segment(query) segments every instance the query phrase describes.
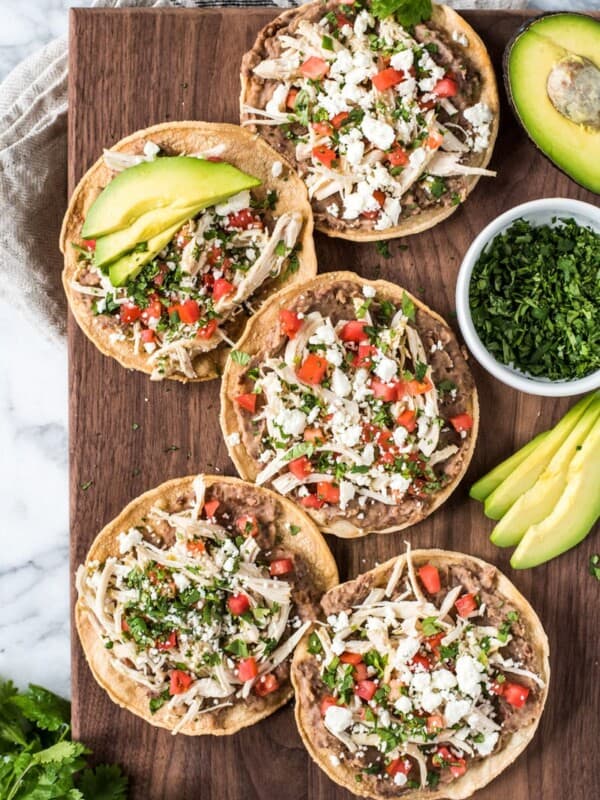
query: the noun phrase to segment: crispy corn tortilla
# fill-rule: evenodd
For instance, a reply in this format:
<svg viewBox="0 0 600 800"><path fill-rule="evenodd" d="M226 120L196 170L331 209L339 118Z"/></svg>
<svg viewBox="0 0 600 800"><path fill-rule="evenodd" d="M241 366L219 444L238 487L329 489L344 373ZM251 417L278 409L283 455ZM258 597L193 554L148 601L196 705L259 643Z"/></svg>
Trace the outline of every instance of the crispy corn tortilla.
<svg viewBox="0 0 600 800"><path fill-rule="evenodd" d="M481 92L478 100L489 107L493 115L490 131L489 144L485 151L473 154L468 162L470 166L485 168L490 163L499 127L499 98L494 70L485 44L470 25L449 6L434 4L431 19L424 23L445 31L450 35L454 33L468 37L468 46L461 55L481 76ZM242 110L248 102L249 94L265 83L275 84L277 81L265 81L253 75L252 68L270 54L271 42L313 9L322 6L320 0L285 11L261 30L252 49L245 54L242 61L240 107L241 119L244 123L253 118ZM432 227L448 217L458 209L458 204L425 209L400 221L398 225L381 231L370 228L354 229L347 227L337 228L317 218L315 224L316 229L330 236L361 242L391 239L419 233ZM476 175L460 176L460 187L457 192L462 203L476 186L480 176ZM262 132L265 128L248 125L249 129ZM294 169L297 165L294 159L287 156ZM341 6L345 0L339 0Z"/></svg>
<svg viewBox="0 0 600 800"><path fill-rule="evenodd" d="M283 546L291 553L302 557L311 574L313 584L321 594L337 584L339 580L336 563L325 541L312 521L294 504L271 491L247 484L236 478L204 475L205 488L216 487L226 492L247 494L253 497L257 505L268 500L274 500L281 522L277 529ZM95 679L115 703L158 727L173 728L162 717L161 710L152 715L148 706L148 694L144 687L136 684L112 666L111 651L106 649L93 623L91 613L79 597L75 606L75 622L84 653ZM166 482L135 499L96 536L86 557L86 564L93 561L103 562L108 556L119 556L118 533L137 525L153 506L158 505L163 508L176 508L178 499L190 492L195 475ZM264 718L286 703L294 693L289 683L263 698L262 708L252 709L240 701L227 708L220 709L217 715L207 712L183 726L179 732L189 735L229 735ZM289 524L297 525L301 530L292 537Z"/></svg>
<svg viewBox="0 0 600 800"><path fill-rule="evenodd" d="M316 275L317 266L312 235L313 231L312 213L303 182L292 171L285 168L279 178L272 177L272 165L281 158L261 139L236 125L186 121L159 124L136 132L116 143L110 150L140 155L146 142L151 140L169 154L200 153L219 145L226 146L220 157L242 170L260 179L263 184L253 190L253 195L262 199L270 189L277 192L278 199L274 214L296 211L302 215L303 227L298 239L301 248L298 254L299 269L286 280L281 277L268 282L252 296L251 301L255 309L268 296L284 286L300 283ZM64 255L63 284L71 310L81 329L103 354L113 357L123 366L150 374L152 370L146 353L135 354L130 341L111 341L112 330L102 315L96 316L91 312L91 298L73 289L71 283L78 269L77 252L72 243L81 243L81 229L88 210L100 192L111 180L113 174L101 157L81 179L72 196L63 223L60 238L60 248ZM223 341L218 347L197 355L193 360L197 381L211 379L220 375L230 349ZM221 326L233 342L239 337L248 318L247 312L242 311ZM184 382L191 380L178 372L167 378Z"/></svg>
<svg viewBox="0 0 600 800"><path fill-rule="evenodd" d="M539 618L529 603L510 581L495 567L480 559L457 552L433 549L412 551L412 559L414 564L429 563L438 566L453 564L463 566L479 574L486 570L494 570L494 590L516 608L527 633L527 639L532 645L538 674L544 682L545 688L541 689L537 714L530 722L509 735L499 751L471 763L465 775L446 785L439 784L435 789L398 790L398 796L405 800L440 800L444 798L463 800L487 784L513 763L534 736L547 698L550 673L548 639ZM307 650L310 629L297 646L293 659L291 675L296 697L295 714L298 730L311 757L330 778L356 795L383 799L393 797L394 793L378 792L376 781L370 776L365 775L361 783L356 782L354 770L342 761L334 768L330 759L331 751L315 745L315 725L319 725L336 745L336 750L340 750L340 743L329 734L322 723L318 706L314 715L315 698L308 682L300 667L315 660ZM382 564L353 580L330 590L322 600L330 614L339 602L340 608L360 603L372 587L385 587L397 559L406 563L407 556L403 554ZM346 601L340 603L342 593Z"/></svg>
<svg viewBox="0 0 600 800"><path fill-rule="evenodd" d="M260 360L265 351L276 345L279 328L279 309L287 307L306 292L334 286L338 283L350 282L360 287L368 286L374 288L378 297L389 299L397 306L401 306L403 296L407 295L418 309L445 328L456 349L456 356L461 358L472 388L465 412L470 414L473 420L473 427L463 450L459 450L462 460L459 469L446 486L433 496L433 502L421 513L412 514L407 520L379 526L364 527L359 520L348 520L341 514L329 520L321 509L306 509L322 530L344 538L357 538L372 532L389 533L403 529L419 522L439 507L452 493L466 472L474 450L479 425L479 408L477 392L470 371L466 365L466 352L459 346L455 336L444 319L414 296L395 284L382 280L370 281L350 272L337 271L320 275L302 286L284 290L267 302L246 328L244 335L237 344L238 349ZM232 399L242 391L240 387L246 368L230 359L224 371L221 387L221 402L220 423L229 453L239 474L247 480L254 481L264 465L252 457L244 445L243 439L237 444L231 444L231 434L239 433L243 413ZM390 508L376 500L375 506ZM403 508L402 503L394 508Z"/></svg>

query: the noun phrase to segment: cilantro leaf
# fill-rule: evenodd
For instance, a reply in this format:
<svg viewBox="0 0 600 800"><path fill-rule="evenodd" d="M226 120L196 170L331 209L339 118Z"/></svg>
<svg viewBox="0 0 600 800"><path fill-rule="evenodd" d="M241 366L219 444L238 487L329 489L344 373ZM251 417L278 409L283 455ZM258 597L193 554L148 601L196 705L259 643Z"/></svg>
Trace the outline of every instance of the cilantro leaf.
<svg viewBox="0 0 600 800"><path fill-rule="evenodd" d="M247 365L250 360L250 355L246 352L233 349L230 354L232 360L236 363L242 365Z"/></svg>
<svg viewBox="0 0 600 800"><path fill-rule="evenodd" d="M83 793L83 797L95 800L124 800L127 796L128 779L123 775L119 766L115 765L98 765L95 770L89 769L84 770L79 781L79 787Z"/></svg>
<svg viewBox="0 0 600 800"><path fill-rule="evenodd" d="M595 554L590 556L589 563L589 571L591 575L600 581L600 554Z"/></svg>
<svg viewBox="0 0 600 800"><path fill-rule="evenodd" d="M413 302L411 298L403 291L402 300L402 311L405 316L411 321L415 321L415 307Z"/></svg>
<svg viewBox="0 0 600 800"><path fill-rule="evenodd" d="M371 7L371 12L377 19L383 19L393 15L400 24L406 27L415 25L422 21L430 18L432 11L432 5L431 0L373 0Z"/></svg>
<svg viewBox="0 0 600 800"><path fill-rule="evenodd" d="M56 731L63 726L69 726L70 710L70 703L38 685L30 685L26 693L16 695L11 698L11 703L19 708L24 717L33 722L41 729L49 731Z"/></svg>

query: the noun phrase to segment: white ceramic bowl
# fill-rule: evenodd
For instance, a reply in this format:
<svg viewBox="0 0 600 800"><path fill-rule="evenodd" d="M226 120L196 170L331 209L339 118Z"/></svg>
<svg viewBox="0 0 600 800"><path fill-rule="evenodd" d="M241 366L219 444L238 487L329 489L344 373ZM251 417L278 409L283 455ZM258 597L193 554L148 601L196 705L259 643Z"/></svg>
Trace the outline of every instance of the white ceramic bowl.
<svg viewBox="0 0 600 800"><path fill-rule="evenodd" d="M600 233L600 209L590 204L566 198L549 198L536 200L519 205L502 214L485 227L473 241L462 262L458 276L456 290L456 309L458 322L464 339L469 349L479 363L498 380L520 391L538 396L565 397L591 391L600 387L600 370L580 379L568 381L552 381L548 379L534 377L499 362L490 354L481 341L475 329L470 312L469 289L472 271L481 253L491 240L508 228L515 220L522 218L535 225L552 224L552 218L573 218L578 224L588 226Z"/></svg>

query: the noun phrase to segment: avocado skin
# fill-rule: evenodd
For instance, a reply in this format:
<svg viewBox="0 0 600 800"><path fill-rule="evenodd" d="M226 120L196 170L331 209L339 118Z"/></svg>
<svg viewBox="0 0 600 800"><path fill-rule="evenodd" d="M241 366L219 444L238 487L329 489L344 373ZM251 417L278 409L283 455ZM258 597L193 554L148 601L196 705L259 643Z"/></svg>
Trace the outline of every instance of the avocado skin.
<svg viewBox="0 0 600 800"><path fill-rule="evenodd" d="M570 168L568 164L559 162L548 153L539 141L534 138L521 116L514 98L511 83L509 63L512 51L517 41L529 31L532 26L544 19L562 16L577 17L587 20L600 27L600 21L586 14L575 12L556 11L540 14L524 22L517 30L508 42L503 53L502 65L503 81L506 93L512 112L522 128L536 148L550 163L568 177L583 187L595 193L600 195L600 134L589 134L598 136L598 153L594 163L588 165L590 174L582 175ZM565 125L572 125L565 119ZM531 64L533 70L536 64Z"/></svg>
<svg viewBox="0 0 600 800"><path fill-rule="evenodd" d="M553 511L542 521L529 527L511 558L511 565L515 570L537 566L561 554L575 546L584 539L600 516L600 423L596 422L595 426L580 449L575 455L569 468L566 488L558 499Z"/></svg>

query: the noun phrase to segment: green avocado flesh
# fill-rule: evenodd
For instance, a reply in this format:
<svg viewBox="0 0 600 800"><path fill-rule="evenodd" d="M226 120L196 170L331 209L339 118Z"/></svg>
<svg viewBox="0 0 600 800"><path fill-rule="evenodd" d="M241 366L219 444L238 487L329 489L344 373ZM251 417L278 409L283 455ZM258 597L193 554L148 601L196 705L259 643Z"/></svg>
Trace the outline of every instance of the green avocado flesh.
<svg viewBox="0 0 600 800"><path fill-rule="evenodd" d="M520 496L502 518L491 535L491 541L499 547L516 546L530 527L543 521L552 511L566 487L569 470L574 457L583 445L594 426L600 418L600 397L591 403L553 456L545 469L531 488Z"/></svg>
<svg viewBox="0 0 600 800"><path fill-rule="evenodd" d="M179 226L199 213L204 206L200 205L182 209L163 208L153 209L140 216L130 227L120 230L97 239L94 254L94 265L100 268L114 261L132 250L142 242L147 242L156 237L168 227Z"/></svg>
<svg viewBox="0 0 600 800"><path fill-rule="evenodd" d="M181 226L179 222L146 242L146 249L128 253L109 265L109 274L110 280L113 286L118 287L123 285L136 276L146 264L150 262L161 250L163 250L177 232Z"/></svg>
<svg viewBox="0 0 600 800"><path fill-rule="evenodd" d="M505 59L505 74L508 93L516 113L529 136L543 153L570 177L593 192L600 193L600 128L574 122L555 107L548 94L548 79L559 63L565 64L566 86L571 75L580 75L568 67L578 59L589 65L583 82L572 84L566 91L564 107L571 108L575 119L600 118L600 72L596 73L593 67L600 69L600 21L581 14L558 13L540 17L532 21L516 38L510 46Z"/></svg>
<svg viewBox="0 0 600 800"><path fill-rule="evenodd" d="M550 431L544 431L538 435L507 459L501 463L491 471L484 476L471 487L469 494L473 499L483 502L493 490L509 476L513 470L521 464L529 455L547 436Z"/></svg>
<svg viewBox="0 0 600 800"><path fill-rule="evenodd" d="M578 544L588 533L600 516L600 423L596 422L595 426L573 458L569 466L566 478L566 486L550 513L540 522L529 527L511 558L511 566L516 569L534 567L553 558Z"/></svg>
<svg viewBox="0 0 600 800"><path fill-rule="evenodd" d="M520 496L531 488L548 465L556 452L569 435L589 405L600 395L596 392L583 398L575 405L569 411L528 456L512 471L508 477L493 490L485 500L484 510L487 517L498 520L503 517Z"/></svg>
<svg viewBox="0 0 600 800"><path fill-rule="evenodd" d="M226 162L213 162L192 157L178 156L174 157L162 157L130 167L115 176L96 199L89 209L82 230L82 237L86 239L96 239L130 227L141 217L151 211L164 210L167 217L178 211L182 213L191 207L202 208L218 203L239 192L260 185L260 180L244 173ZM170 225L168 218L163 225L163 230Z"/></svg>

